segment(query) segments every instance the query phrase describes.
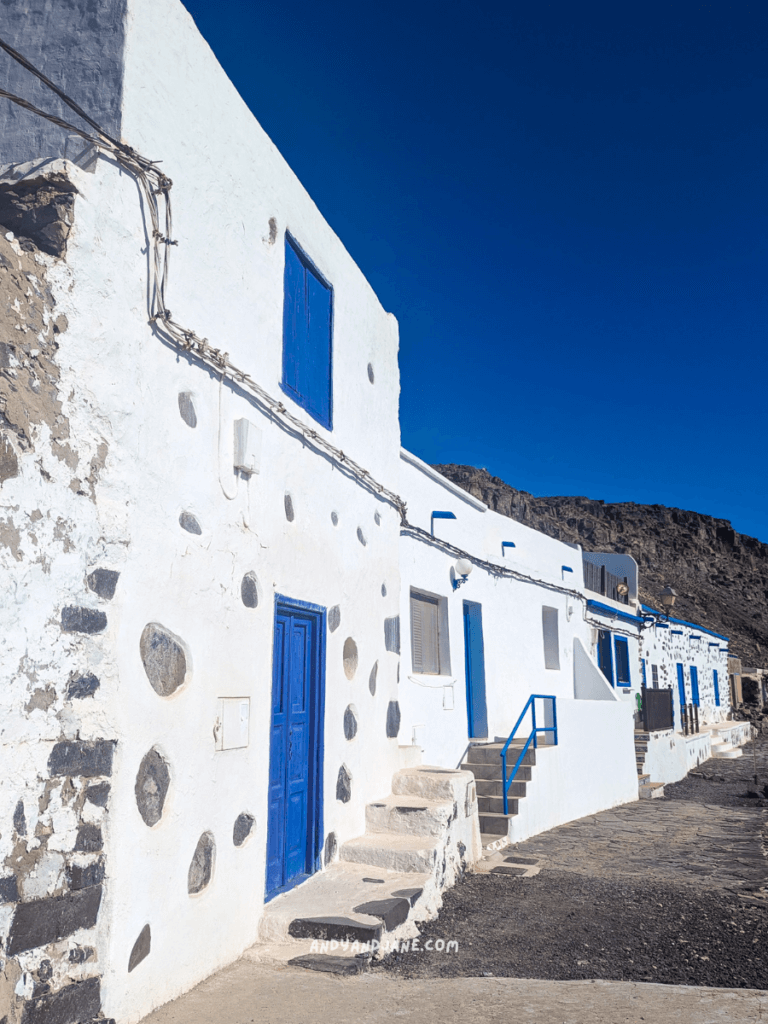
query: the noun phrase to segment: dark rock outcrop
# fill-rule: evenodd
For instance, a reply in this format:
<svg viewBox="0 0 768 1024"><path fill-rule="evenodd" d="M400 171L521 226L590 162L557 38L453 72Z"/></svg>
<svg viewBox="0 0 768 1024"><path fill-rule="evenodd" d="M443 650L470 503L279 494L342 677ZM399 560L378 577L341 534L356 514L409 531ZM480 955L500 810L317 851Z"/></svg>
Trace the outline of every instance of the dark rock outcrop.
<svg viewBox="0 0 768 1024"><path fill-rule="evenodd" d="M611 503L578 496L537 497L512 487L480 468L458 465L436 465L436 470L496 511L562 541L581 544L585 550L630 553L638 563L641 601L658 608L658 592L668 583L679 592L674 615L709 628L731 638L730 651L749 664L768 665L768 544L734 531L729 521L675 508L631 503Z"/></svg>

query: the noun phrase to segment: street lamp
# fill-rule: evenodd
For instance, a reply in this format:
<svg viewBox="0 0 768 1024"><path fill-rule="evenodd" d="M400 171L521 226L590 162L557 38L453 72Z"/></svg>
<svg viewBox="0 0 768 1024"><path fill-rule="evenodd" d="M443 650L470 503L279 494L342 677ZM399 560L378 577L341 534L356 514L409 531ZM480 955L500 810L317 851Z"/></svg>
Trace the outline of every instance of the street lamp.
<svg viewBox="0 0 768 1024"><path fill-rule="evenodd" d="M668 618L673 608L678 595L674 589L667 585L660 593L660 599L666 613L666 617Z"/></svg>
<svg viewBox="0 0 768 1024"><path fill-rule="evenodd" d="M455 562L454 569L453 589L458 589L462 584L466 582L469 575L473 569L473 565L468 559L460 558Z"/></svg>

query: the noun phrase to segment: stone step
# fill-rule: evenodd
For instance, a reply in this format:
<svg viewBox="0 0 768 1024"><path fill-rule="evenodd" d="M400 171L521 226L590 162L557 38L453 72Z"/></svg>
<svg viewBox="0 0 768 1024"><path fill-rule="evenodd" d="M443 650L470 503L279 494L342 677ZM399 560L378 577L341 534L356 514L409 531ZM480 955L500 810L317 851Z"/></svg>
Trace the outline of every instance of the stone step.
<svg viewBox="0 0 768 1024"><path fill-rule="evenodd" d="M502 835L489 833L481 833L481 841L482 847L486 855L499 851L509 845L509 838L507 833Z"/></svg>
<svg viewBox="0 0 768 1024"><path fill-rule="evenodd" d="M484 796L478 798L478 811L480 814L489 813L494 813L503 814L503 796ZM511 813L518 813L518 798L513 797L511 792L508 798L508 806ZM523 792L522 797L526 796Z"/></svg>
<svg viewBox="0 0 768 1024"><path fill-rule="evenodd" d="M462 763L462 770L471 771L476 779L490 780L501 779L502 775L502 768L501 761L498 763L470 763L466 762ZM535 765L535 752L530 749L526 753L522 764L518 770L518 775L524 765L530 766ZM515 760L507 763L507 769L508 775L513 769Z"/></svg>
<svg viewBox="0 0 768 1024"><path fill-rule="evenodd" d="M510 814L496 813L488 812L479 814L480 825L481 833L497 835L508 835L509 819L517 814L516 800L510 803ZM514 810L512 804L514 804Z"/></svg>
<svg viewBox="0 0 768 1024"><path fill-rule="evenodd" d="M504 746L503 742L490 744L477 744L469 746L466 756L466 762L471 764L486 763L501 764L501 752ZM507 751L507 761L513 764L527 740L526 737L520 740L516 739L512 741Z"/></svg>
<svg viewBox="0 0 768 1024"><path fill-rule="evenodd" d="M734 748L732 747L728 749L712 750L712 757L720 759L733 759L743 757L743 751L739 748Z"/></svg>
<svg viewBox="0 0 768 1024"><path fill-rule="evenodd" d="M489 873L498 875L502 874L506 875L519 876L526 875L528 872L526 868L507 864L503 864L492 868Z"/></svg>
<svg viewBox="0 0 768 1024"><path fill-rule="evenodd" d="M418 796L392 794L382 799L368 804L366 808L366 833L392 833L405 835L434 836L443 835L455 813L455 806L454 802L429 800Z"/></svg>
<svg viewBox="0 0 768 1024"><path fill-rule="evenodd" d="M441 843L439 838L430 836L383 834L367 834L342 843L339 856L342 861L368 865L398 872L412 872L427 873L431 872L436 862Z"/></svg>
<svg viewBox="0 0 768 1024"><path fill-rule="evenodd" d="M650 782L650 774L645 773L639 775L638 779L640 786L646 782Z"/></svg>
<svg viewBox="0 0 768 1024"><path fill-rule="evenodd" d="M393 927L396 920L407 918L410 909L417 901L429 880L428 874L392 872L368 865L338 861L288 892L276 897L267 904L259 924L259 938L262 942L277 943L304 938L344 941L371 941Z"/></svg>
<svg viewBox="0 0 768 1024"><path fill-rule="evenodd" d="M639 787L639 797L642 799L650 799L659 798L664 796L664 785L661 783L645 783Z"/></svg>
<svg viewBox="0 0 768 1024"><path fill-rule="evenodd" d="M526 795L525 785L532 780L532 770L530 766L520 766L514 780L510 783L509 796L514 797L522 797ZM496 779L476 779L476 790L478 796L501 796L503 792L503 783L500 777Z"/></svg>

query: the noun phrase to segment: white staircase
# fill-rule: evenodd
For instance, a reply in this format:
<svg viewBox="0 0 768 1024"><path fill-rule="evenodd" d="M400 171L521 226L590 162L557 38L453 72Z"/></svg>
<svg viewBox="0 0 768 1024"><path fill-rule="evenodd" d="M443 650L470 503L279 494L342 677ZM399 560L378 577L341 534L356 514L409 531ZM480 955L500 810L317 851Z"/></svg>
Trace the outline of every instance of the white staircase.
<svg viewBox="0 0 768 1024"><path fill-rule="evenodd" d="M711 754L712 758L729 759L739 758L743 756L743 752L741 748L735 747L722 738L719 733L713 730L711 734Z"/></svg>

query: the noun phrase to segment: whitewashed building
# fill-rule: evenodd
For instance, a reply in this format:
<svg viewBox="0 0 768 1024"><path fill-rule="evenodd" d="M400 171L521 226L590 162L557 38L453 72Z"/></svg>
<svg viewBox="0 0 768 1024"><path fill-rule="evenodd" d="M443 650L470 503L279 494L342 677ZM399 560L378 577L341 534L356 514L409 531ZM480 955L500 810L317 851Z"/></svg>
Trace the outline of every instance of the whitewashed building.
<svg viewBox="0 0 768 1024"><path fill-rule="evenodd" d="M319 211L235 91L178 0L10 1L3 5L0 34L34 69L0 53L0 88L38 109L0 99L0 523L2 722L0 737L0 937L3 953L0 1017L10 1024L133 1022L232 960L258 939L316 934L317 920L295 916L293 893L310 890L325 916L343 873L351 925L366 936L398 931L435 912L441 893L480 853L480 831L514 840L638 796L633 739L635 674L627 691L600 671L582 553L490 511L399 447L398 328ZM509 750L506 815L499 751L521 718ZM85 120L33 72L37 67L87 114ZM629 658L666 665L656 648L633 646ZM538 749L521 749L531 733L531 696L536 695Z"/></svg>

